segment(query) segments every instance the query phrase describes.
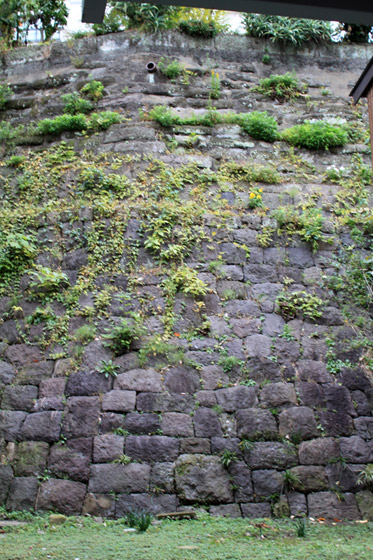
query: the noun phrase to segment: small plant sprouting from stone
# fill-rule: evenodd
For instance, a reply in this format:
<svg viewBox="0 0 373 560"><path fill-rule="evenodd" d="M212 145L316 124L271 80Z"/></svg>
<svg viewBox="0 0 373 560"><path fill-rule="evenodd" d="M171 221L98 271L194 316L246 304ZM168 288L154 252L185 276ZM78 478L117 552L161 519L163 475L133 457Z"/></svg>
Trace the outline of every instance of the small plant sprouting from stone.
<svg viewBox="0 0 373 560"><path fill-rule="evenodd" d="M237 455L233 452L229 450L224 450L221 455L221 461L224 467L227 468L232 464L238 460Z"/></svg>
<svg viewBox="0 0 373 560"><path fill-rule="evenodd" d="M99 373L103 373L107 379L109 376L116 377L118 375L117 371L120 367L118 365L114 364L112 360L101 360L99 370L98 368Z"/></svg>
<svg viewBox="0 0 373 560"><path fill-rule="evenodd" d="M373 489L373 463L370 463L366 465L364 469L359 472L358 479L358 484L361 485L367 486L368 488Z"/></svg>
<svg viewBox="0 0 373 560"><path fill-rule="evenodd" d="M138 532L145 532L151 524L152 519L152 515L144 510L134 511L130 510L125 517L126 523L132 528L136 528Z"/></svg>
<svg viewBox="0 0 373 560"><path fill-rule="evenodd" d="M254 442L253 442L250 440L246 439L242 439L240 443L238 444L240 449L244 452L248 452L252 450L254 446Z"/></svg>
<svg viewBox="0 0 373 560"><path fill-rule="evenodd" d="M263 190L264 189L255 187L253 188L252 188L249 195L248 206L248 207L252 209L256 208L263 207L262 194Z"/></svg>
<svg viewBox="0 0 373 560"><path fill-rule="evenodd" d="M213 99L219 99L220 97L220 80L219 73L212 70L211 73L211 85L210 98Z"/></svg>
<svg viewBox="0 0 373 560"><path fill-rule="evenodd" d="M302 517L295 520L295 528L297 536L297 537L301 538L305 538L307 535L307 522L306 518Z"/></svg>
<svg viewBox="0 0 373 560"><path fill-rule="evenodd" d="M283 479L283 487L285 491L292 490L298 485L298 487L301 483L301 482L298 476L290 471L291 470L286 470L282 473Z"/></svg>
<svg viewBox="0 0 373 560"><path fill-rule="evenodd" d="M295 337L293 335L293 331L291 327L287 324L285 324L283 328L283 332L279 335L279 338L282 338L287 341L294 341L295 339Z"/></svg>
<svg viewBox="0 0 373 560"><path fill-rule="evenodd" d="M124 454L122 454L122 455L113 461L113 463L126 465L132 462L132 458Z"/></svg>

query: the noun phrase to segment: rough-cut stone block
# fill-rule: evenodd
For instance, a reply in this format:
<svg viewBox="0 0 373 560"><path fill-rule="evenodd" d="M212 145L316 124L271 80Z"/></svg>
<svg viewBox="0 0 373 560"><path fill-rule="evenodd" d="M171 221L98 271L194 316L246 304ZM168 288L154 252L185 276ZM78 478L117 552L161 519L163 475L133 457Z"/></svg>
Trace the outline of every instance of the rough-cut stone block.
<svg viewBox="0 0 373 560"><path fill-rule="evenodd" d="M354 520L360 518L360 513L357 506L355 497L353 494L349 493L344 494L344 499L342 500L333 492L318 492L309 494L307 498L309 517L323 517L329 519L337 518L344 520Z"/></svg>
<svg viewBox="0 0 373 560"><path fill-rule="evenodd" d="M17 373L15 381L17 384L28 385L39 385L41 382L43 380L51 377L53 370L54 366L54 362L50 360L46 361L41 361L30 365L26 365L21 369Z"/></svg>
<svg viewBox="0 0 373 560"><path fill-rule="evenodd" d="M179 439L163 436L129 436L126 438L125 453L133 459L152 463L157 462L174 460L177 458L179 451Z"/></svg>
<svg viewBox="0 0 373 560"><path fill-rule="evenodd" d="M285 322L281 316L277 314L272 313L270 314L264 314L263 329L263 334L270 337L276 336L282 333Z"/></svg>
<svg viewBox="0 0 373 560"><path fill-rule="evenodd" d="M19 477L13 479L9 492L9 496L6 505L8 510L22 511L25 510L33 510L34 508L39 482L36 477Z"/></svg>
<svg viewBox="0 0 373 560"><path fill-rule="evenodd" d="M65 388L66 384L66 380L61 377L54 377L54 378L42 380L39 387L39 398L43 398L60 397L64 395Z"/></svg>
<svg viewBox="0 0 373 560"><path fill-rule="evenodd" d="M269 469L274 468L287 469L298 464L297 452L293 445L274 442L256 442L250 450L245 452L245 459L251 469Z"/></svg>
<svg viewBox="0 0 373 560"><path fill-rule="evenodd" d="M78 371L70 374L65 391L67 396L84 396L97 395L100 393L105 393L110 390L112 383L112 379L110 376L106 378L104 374L93 371Z"/></svg>
<svg viewBox="0 0 373 560"><path fill-rule="evenodd" d="M136 391L129 391L113 390L103 395L102 402L102 410L104 411L125 412L129 412L135 410L136 400Z"/></svg>
<svg viewBox="0 0 373 560"><path fill-rule="evenodd" d="M253 499L253 487L251 477L251 471L243 461L233 462L229 468L229 474L235 487L234 495L235 497L235 502L245 502Z"/></svg>
<svg viewBox="0 0 373 560"><path fill-rule="evenodd" d="M8 465L4 465L0 464L0 505L4 504L6 500L10 486L14 477L12 468Z"/></svg>
<svg viewBox="0 0 373 560"><path fill-rule="evenodd" d="M273 407L279 407L289 405L295 405L297 401L295 392L293 384L287 383L273 383L264 386L260 394L260 400L263 405L268 408Z"/></svg>
<svg viewBox="0 0 373 560"><path fill-rule="evenodd" d="M118 413L108 412L106 413L102 413L100 417L99 430L99 434L105 434L109 432L112 432L117 429L120 428L124 429L124 415Z"/></svg>
<svg viewBox="0 0 373 560"><path fill-rule="evenodd" d="M371 382L368 377L366 373L363 369L357 367L355 368L342 368L340 375L340 382L350 390L359 390L364 391L368 390L371 386Z"/></svg>
<svg viewBox="0 0 373 560"><path fill-rule="evenodd" d="M141 434L150 435L156 433L160 428L160 420L158 415L154 413L145 413L133 412L126 415L124 422L124 426L127 431L133 434Z"/></svg>
<svg viewBox="0 0 373 560"><path fill-rule="evenodd" d="M160 373L150 368L148 369L134 369L118 375L114 382L114 389L141 391L153 392L157 393L162 391L162 385Z"/></svg>
<svg viewBox="0 0 373 560"><path fill-rule="evenodd" d="M255 408L251 408L239 411L236 414L238 436L241 438L253 439L264 438L270 439L278 435L278 431L276 421L273 415L269 411Z"/></svg>
<svg viewBox="0 0 373 560"><path fill-rule="evenodd" d="M339 412L353 416L356 416L356 412L353 405L351 397L350 392L346 387L336 386L326 386L324 389L325 398L326 400L327 408L333 412Z"/></svg>
<svg viewBox="0 0 373 560"><path fill-rule="evenodd" d="M299 379L302 381L313 381L319 383L333 383L334 379L332 375L327 372L325 364L323 362L311 360L302 360L298 362Z"/></svg>
<svg viewBox="0 0 373 560"><path fill-rule="evenodd" d="M106 517L110 518L114 517L115 509L115 496L106 494L99 494L87 493L84 502L82 510L82 516L87 514L96 517Z"/></svg>
<svg viewBox="0 0 373 560"><path fill-rule="evenodd" d="M40 441L25 441L18 444L14 462L14 471L17 476L24 477L38 476L44 472L46 465L49 452L49 447L48 443Z"/></svg>
<svg viewBox="0 0 373 560"><path fill-rule="evenodd" d="M279 430L281 435L285 436L287 435L291 437L298 437L303 440L314 438L318 435L317 426L314 414L310 408L301 406L302 407L293 407L283 411L279 417Z"/></svg>
<svg viewBox="0 0 373 560"><path fill-rule="evenodd" d="M196 437L203 437L222 436L223 434L218 414L213 409L202 407L197 409L195 413L194 418L195 433Z"/></svg>
<svg viewBox="0 0 373 560"><path fill-rule="evenodd" d="M244 301L240 300L232 300L227 303L225 309L228 316L239 317L248 317L252 318L259 317L261 313L259 306L255 302L248 300Z"/></svg>
<svg viewBox="0 0 373 560"><path fill-rule="evenodd" d="M214 390L228 383L229 379L228 375L226 374L220 366L214 365L210 365L208 366L204 366L200 372L200 376L202 381L202 385L205 390Z"/></svg>
<svg viewBox="0 0 373 560"><path fill-rule="evenodd" d="M31 411L33 407L33 401L38 397L38 391L37 387L30 385L23 386L9 386L5 387L1 401L1 408L4 410L8 409L12 410L16 410Z"/></svg>
<svg viewBox="0 0 373 560"><path fill-rule="evenodd" d="M131 463L126 465L120 464L103 464L91 465L91 472L88 489L89 491L94 493L121 492L146 492L149 484L150 470L150 466L145 464Z"/></svg>
<svg viewBox="0 0 373 560"><path fill-rule="evenodd" d="M233 334L242 339L251 335L259 334L260 329L261 327L261 323L260 319L253 319L247 318L237 319L231 318L230 322L232 329Z"/></svg>
<svg viewBox="0 0 373 560"><path fill-rule="evenodd" d="M97 436L94 438L93 455L93 462L98 463L111 462L119 458L123 454L124 442L124 437L112 434L106 434L101 436Z"/></svg>
<svg viewBox="0 0 373 560"><path fill-rule="evenodd" d="M34 402L32 412L42 412L50 410L60 410L60 411L64 410L64 402L62 397L47 397L38 399Z"/></svg>
<svg viewBox="0 0 373 560"><path fill-rule="evenodd" d="M185 502L218 503L226 503L233 502L233 494L228 473L223 467L219 458L214 456L199 455L181 455L177 460L175 464L175 481L177 493L181 500Z"/></svg>
<svg viewBox="0 0 373 560"><path fill-rule="evenodd" d="M355 427L358 435L365 439L370 440L368 439L373 439L373 417L361 417L354 420Z"/></svg>
<svg viewBox="0 0 373 560"><path fill-rule="evenodd" d="M352 434L353 430L353 422L351 416L342 412L320 411L319 416L320 423L322 426L326 435L332 437L344 436L348 436Z"/></svg>
<svg viewBox="0 0 373 560"><path fill-rule="evenodd" d="M240 505L243 517L252 518L256 519L257 518L267 518L271 517L271 507L269 503L241 503Z"/></svg>
<svg viewBox="0 0 373 560"><path fill-rule="evenodd" d="M98 423L100 408L100 401L98 397L70 397L67 401L66 411L63 420L63 433L65 437L70 438L87 437L96 435L98 428Z"/></svg>
<svg viewBox="0 0 373 560"><path fill-rule="evenodd" d="M289 471L295 476L292 484L295 490L308 493L309 492L315 492L325 490L328 488L328 481L326 476L324 467L320 466L296 466Z"/></svg>
<svg viewBox="0 0 373 560"><path fill-rule="evenodd" d="M296 391L297 391L300 399L301 405L309 407L316 407L321 408L326 406L324 391L322 385L315 382L300 382L295 384Z"/></svg>
<svg viewBox="0 0 373 560"><path fill-rule="evenodd" d="M176 436L193 437L194 433L192 419L190 415L179 413L174 413L165 413L162 418L161 425L161 429L163 434L167 436Z"/></svg>
<svg viewBox="0 0 373 560"><path fill-rule="evenodd" d="M261 334L257 334L249 336L245 339L246 350L247 348L247 354L249 357L266 358L271 355L271 345L272 343L270 338Z"/></svg>
<svg viewBox="0 0 373 560"><path fill-rule="evenodd" d="M281 473L275 470L256 470L252 472L252 477L254 488L254 492L255 496L263 497L267 497L271 495L280 493L283 486L283 478Z"/></svg>
<svg viewBox="0 0 373 560"><path fill-rule="evenodd" d="M360 390L356 390L351 392L351 396L358 415L359 416L365 416L370 415L373 411L373 401L371 405L366 395Z"/></svg>
<svg viewBox="0 0 373 560"><path fill-rule="evenodd" d="M363 490L356 494L356 498L357 504L361 514L362 518L372 521L373 519L373 492L367 490Z"/></svg>
<svg viewBox="0 0 373 560"><path fill-rule="evenodd" d="M233 453L238 457L242 458L242 453L239 446L240 440L234 437L211 437L211 452L214 454L220 454L227 450Z"/></svg>
<svg viewBox="0 0 373 560"><path fill-rule="evenodd" d="M341 455L347 462L352 463L366 463L370 461L371 451L365 440L364 440L359 436L353 436L348 438L342 437L340 440L340 449Z"/></svg>
<svg viewBox="0 0 373 560"><path fill-rule="evenodd" d="M87 345L83 354L81 368L84 371L92 371L99 368L101 361L108 360L112 358L112 354L109 349L105 347L102 341L98 340L94 340Z"/></svg>
<svg viewBox="0 0 373 560"><path fill-rule="evenodd" d="M345 464L342 462L338 462L327 465L325 468L329 483L329 487L334 488L338 488L343 491L348 492L355 492L361 489L364 489L364 485L359 484L359 473L363 470L364 466L355 464Z"/></svg>
<svg viewBox="0 0 373 560"><path fill-rule="evenodd" d="M56 442L60 438L61 430L62 412L56 411L50 412L46 411L44 412L34 413L27 416L24 422L21 430L20 437L25 440L38 441L45 441L51 443Z"/></svg>
<svg viewBox="0 0 373 560"><path fill-rule="evenodd" d="M83 482L88 480L89 474L90 457L72 450L66 445L57 445L52 446L48 462L48 468L51 473L57 476L62 476L67 475L71 479Z"/></svg>
<svg viewBox="0 0 373 560"><path fill-rule="evenodd" d="M159 394L148 392L138 394L136 405L137 410L141 412L171 412L190 413L194 408L194 400L191 395L187 395L164 393L159 393Z"/></svg>
<svg viewBox="0 0 373 560"><path fill-rule="evenodd" d="M288 250L289 265L299 267L301 268L313 266L314 262L313 261L313 257L311 252L308 248L298 247L290 248Z"/></svg>
<svg viewBox="0 0 373 560"><path fill-rule="evenodd" d="M86 485L82 483L66 480L54 479L50 479L41 485L39 492L37 504L37 510L46 511L52 510L67 515L79 515L81 512L86 492Z"/></svg>
<svg viewBox="0 0 373 560"><path fill-rule="evenodd" d="M16 371L14 367L10 364L4 361L0 360L0 383L4 384L8 384L12 383L16 374Z"/></svg>
<svg viewBox="0 0 373 560"><path fill-rule="evenodd" d="M217 401L224 411L229 412L234 412L241 409L250 408L257 404L257 389L253 387L239 386L229 388L216 390Z"/></svg>
<svg viewBox="0 0 373 560"><path fill-rule="evenodd" d="M40 362L43 358L41 350L37 346L33 346L28 344L13 344L7 348L4 354L5 359L9 361L17 367L21 367L27 364L35 363Z"/></svg>
<svg viewBox="0 0 373 560"><path fill-rule="evenodd" d="M123 494L118 497L116 504L116 518L124 517L128 513L135 510L145 510L155 515L159 513L165 513L175 511L178 505L178 501L176 496L172 494L163 494L159 495L149 494Z"/></svg>
<svg viewBox="0 0 373 560"><path fill-rule="evenodd" d="M203 390L195 393L194 397L196 402L198 402L199 406L212 408L213 407L217 405L217 396L215 391L208 390Z"/></svg>
<svg viewBox="0 0 373 560"><path fill-rule="evenodd" d="M211 516L220 517L237 518L241 517L241 512L240 508L238 504L224 504L222 505L214 506L210 506L209 512Z"/></svg>
<svg viewBox="0 0 373 560"><path fill-rule="evenodd" d="M168 462L160 462L153 465L151 469L150 480L150 490L155 493L159 492L172 493L174 492L174 463Z"/></svg>
<svg viewBox="0 0 373 560"><path fill-rule="evenodd" d="M290 514L296 517L307 516L307 503L305 495L303 493L295 492L288 492L287 495L288 502L290 509Z"/></svg>
<svg viewBox="0 0 373 560"><path fill-rule="evenodd" d="M339 457L340 453L338 440L331 438L320 438L303 442L299 446L299 460L301 464L308 465L326 465L329 461Z"/></svg>
<svg viewBox="0 0 373 560"><path fill-rule="evenodd" d="M210 444L210 439L206 438L183 438L180 443L181 445L180 449L180 453L185 454L192 454L190 453L199 454L209 454L212 452Z"/></svg>
<svg viewBox="0 0 373 560"><path fill-rule="evenodd" d="M3 438L7 441L17 441L20 437L21 428L24 421L27 415L27 412L15 411L0 411L0 438Z"/></svg>

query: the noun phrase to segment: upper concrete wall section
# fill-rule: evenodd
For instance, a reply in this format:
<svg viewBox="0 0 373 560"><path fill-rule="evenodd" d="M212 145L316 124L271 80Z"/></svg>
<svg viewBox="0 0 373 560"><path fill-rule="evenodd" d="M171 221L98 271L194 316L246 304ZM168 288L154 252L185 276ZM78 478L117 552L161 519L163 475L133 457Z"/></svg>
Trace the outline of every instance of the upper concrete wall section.
<svg viewBox="0 0 373 560"><path fill-rule="evenodd" d="M1 59L0 76L13 76L25 73L25 63L29 72L45 71L52 67L65 66L71 64L71 57L78 56L93 57L98 64L100 60L106 63L110 57L114 60L120 57L124 62L126 57L138 53L153 53L154 49L167 56L188 56L198 61L214 53L214 57L237 62L246 62L261 61L264 49L268 50L272 60L288 70L292 68L297 69L310 65L322 68L350 71L356 73L356 80L372 56L373 49L372 45L349 45L334 43L319 45L312 43L302 48L280 45L267 40L235 35L221 35L212 41L187 37L175 31L144 35L137 31L126 31L124 32L97 37L90 37L65 43L56 42L49 45L38 45L15 49L3 54Z"/></svg>

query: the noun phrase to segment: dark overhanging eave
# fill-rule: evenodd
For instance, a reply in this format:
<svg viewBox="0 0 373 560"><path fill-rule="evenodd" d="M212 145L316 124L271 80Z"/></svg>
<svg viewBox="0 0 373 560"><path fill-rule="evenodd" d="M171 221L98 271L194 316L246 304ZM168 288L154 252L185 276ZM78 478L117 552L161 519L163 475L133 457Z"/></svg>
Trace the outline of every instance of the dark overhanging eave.
<svg viewBox="0 0 373 560"><path fill-rule="evenodd" d="M350 94L353 98L355 103L357 103L361 97L366 97L370 89L373 85L373 56L360 76L353 89L351 90Z"/></svg>
<svg viewBox="0 0 373 560"><path fill-rule="evenodd" d="M316 19L330 20L369 25L373 25L373 3L366 7L361 4L355 7L350 0L236 0L156 0L151 3L163 5L174 5L235 11L267 14ZM88 23L102 23L105 11L107 0L83 0L83 8L82 21Z"/></svg>

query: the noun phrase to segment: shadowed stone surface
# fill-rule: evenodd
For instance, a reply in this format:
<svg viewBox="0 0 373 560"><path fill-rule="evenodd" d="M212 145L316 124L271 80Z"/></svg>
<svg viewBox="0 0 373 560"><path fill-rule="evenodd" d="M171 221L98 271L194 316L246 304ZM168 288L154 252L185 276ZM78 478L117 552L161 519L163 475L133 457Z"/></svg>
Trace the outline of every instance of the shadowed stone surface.
<svg viewBox="0 0 373 560"><path fill-rule="evenodd" d="M118 492L146 492L149 483L150 471L150 465L131 463L126 465L118 464L107 464L91 465L91 473L88 490L94 493L106 493L111 491Z"/></svg>
<svg viewBox="0 0 373 560"><path fill-rule="evenodd" d="M67 515L79 515L81 512L86 492L86 486L79 482L74 482L66 480L50 479L41 485L39 492L37 506L37 510L46 511L55 511Z"/></svg>
<svg viewBox="0 0 373 560"><path fill-rule="evenodd" d="M201 455L181 455L177 460L175 464L175 481L177 494L184 502L202 502L206 503L223 502L233 502L233 495L227 471L223 467L218 457Z"/></svg>

